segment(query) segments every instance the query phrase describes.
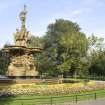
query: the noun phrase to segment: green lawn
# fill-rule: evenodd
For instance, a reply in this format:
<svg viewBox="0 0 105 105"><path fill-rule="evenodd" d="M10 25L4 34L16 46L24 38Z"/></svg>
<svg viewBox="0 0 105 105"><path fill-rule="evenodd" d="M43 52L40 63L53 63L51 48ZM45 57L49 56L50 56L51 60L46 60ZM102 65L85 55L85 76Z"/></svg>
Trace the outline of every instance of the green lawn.
<svg viewBox="0 0 105 105"><path fill-rule="evenodd" d="M100 98L105 97L105 90L96 90L98 91L93 91L85 93L74 94L63 96L34 96L36 95L28 96L30 95L22 96L11 97L5 98L1 98L0 101L0 105L41 105L54 103L53 104L59 103L70 102L74 101L72 102L76 102L77 99L77 101L84 100L95 99L95 94L93 93L96 93L96 98Z"/></svg>

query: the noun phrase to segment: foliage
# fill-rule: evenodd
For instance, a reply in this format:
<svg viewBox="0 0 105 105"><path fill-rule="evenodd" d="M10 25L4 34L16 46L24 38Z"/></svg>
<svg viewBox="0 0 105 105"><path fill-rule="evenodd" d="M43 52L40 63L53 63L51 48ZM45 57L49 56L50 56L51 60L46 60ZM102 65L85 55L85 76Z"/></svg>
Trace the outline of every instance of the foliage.
<svg viewBox="0 0 105 105"><path fill-rule="evenodd" d="M30 38L29 45L27 46L32 47L42 47L42 42L43 44L41 37L36 37L33 35L31 35Z"/></svg>
<svg viewBox="0 0 105 105"><path fill-rule="evenodd" d="M97 51L99 52L95 52L91 55L92 59L91 57L92 60L91 63L92 63L90 68L89 71L90 69L90 74L94 74L100 76L101 75L105 75L105 51Z"/></svg>
<svg viewBox="0 0 105 105"><path fill-rule="evenodd" d="M80 28L78 24L67 20L59 19L60 20L56 20L56 22L48 25L48 29L46 34L43 39L44 41L44 50L45 58L43 55L43 59L46 59L44 63L46 63L46 69L50 70L50 69L57 72L58 74L63 73L63 74L67 73L72 72L73 75L75 71L76 72L79 74L81 74L81 71L86 71L88 66L87 64L86 55L87 50L88 46L88 41L85 35L85 34L80 31Z"/></svg>
<svg viewBox="0 0 105 105"><path fill-rule="evenodd" d="M10 61L10 60L9 56L3 53L1 49L0 52L0 74L3 75L5 74L8 67L8 65Z"/></svg>
<svg viewBox="0 0 105 105"><path fill-rule="evenodd" d="M56 76L60 74L64 74L64 76L73 75L85 76L89 74L88 73L92 75L96 72L98 75L99 71L104 74L103 72L105 71L104 68L104 46L104 40L105 39L96 37L93 33L92 36L91 36L87 38L85 34L84 33L80 31L80 29L79 25L68 20L58 19L55 23L49 24L47 30L46 35L40 38L32 36L30 45L34 47L38 45L39 46L40 44L43 48L43 52L44 53L35 55L35 59L36 57L38 61L38 67L40 74L42 73L46 73L50 75L51 76ZM103 59L100 59L100 55L101 57ZM103 51L103 55L102 53ZM99 70L100 69L102 70Z"/></svg>
<svg viewBox="0 0 105 105"><path fill-rule="evenodd" d="M90 59L91 66L90 64L89 72L91 75L95 75L96 77L96 75L100 76L101 75L105 75L105 63L104 65L105 59L105 50L103 44L104 46L104 39L103 38L99 38L93 35L87 39L89 39L89 45L90 43L89 47Z"/></svg>

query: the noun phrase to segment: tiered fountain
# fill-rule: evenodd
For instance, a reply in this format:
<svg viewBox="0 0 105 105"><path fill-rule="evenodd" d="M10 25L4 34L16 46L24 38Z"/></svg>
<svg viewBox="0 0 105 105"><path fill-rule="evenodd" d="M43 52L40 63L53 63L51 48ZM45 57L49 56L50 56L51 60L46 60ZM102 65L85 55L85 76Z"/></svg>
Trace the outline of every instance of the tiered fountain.
<svg viewBox="0 0 105 105"><path fill-rule="evenodd" d="M10 79L11 77L13 78L30 77L34 77L38 75L38 71L36 70L35 61L33 57L34 52L35 53L39 53L42 52L42 48L37 47L33 48L31 48L27 45L29 45L29 33L26 28L25 24L26 20L26 16L27 12L26 10L26 6L24 6L24 10L22 11L21 12L19 16L20 16L20 19L22 23L21 28L16 30L16 33L14 34L15 44L11 46L7 46L9 47L3 49L3 52L7 54L9 54L9 55L11 59L11 61L8 67L8 69L6 73L6 77L7 75Z"/></svg>

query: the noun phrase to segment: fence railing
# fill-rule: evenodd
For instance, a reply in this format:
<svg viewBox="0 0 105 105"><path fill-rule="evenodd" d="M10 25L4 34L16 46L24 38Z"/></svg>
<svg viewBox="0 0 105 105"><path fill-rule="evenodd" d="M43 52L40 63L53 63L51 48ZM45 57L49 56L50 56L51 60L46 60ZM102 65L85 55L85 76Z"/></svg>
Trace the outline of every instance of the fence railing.
<svg viewBox="0 0 105 105"><path fill-rule="evenodd" d="M85 100L90 100L88 99L95 100L96 100L98 96L98 94L96 93L91 93L89 94L81 94L77 95L65 96L60 96L46 97L32 98L23 98L9 97L0 97L0 105L55 105L60 104L58 105L65 103L69 103L73 102L78 103L78 101Z"/></svg>

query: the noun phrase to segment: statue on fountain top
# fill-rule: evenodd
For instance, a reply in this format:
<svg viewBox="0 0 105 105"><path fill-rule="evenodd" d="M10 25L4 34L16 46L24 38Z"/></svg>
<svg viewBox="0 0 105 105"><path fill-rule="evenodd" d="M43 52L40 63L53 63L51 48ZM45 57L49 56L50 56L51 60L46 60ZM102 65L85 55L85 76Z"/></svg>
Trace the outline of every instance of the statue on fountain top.
<svg viewBox="0 0 105 105"><path fill-rule="evenodd" d="M14 34L15 38L15 45L18 46L25 46L26 48L28 41L28 36L29 32L27 31L25 26L26 18L27 11L26 10L26 6L24 6L24 10L20 12L20 15L19 16L22 23L22 25L20 30L18 29L16 29L16 33Z"/></svg>

